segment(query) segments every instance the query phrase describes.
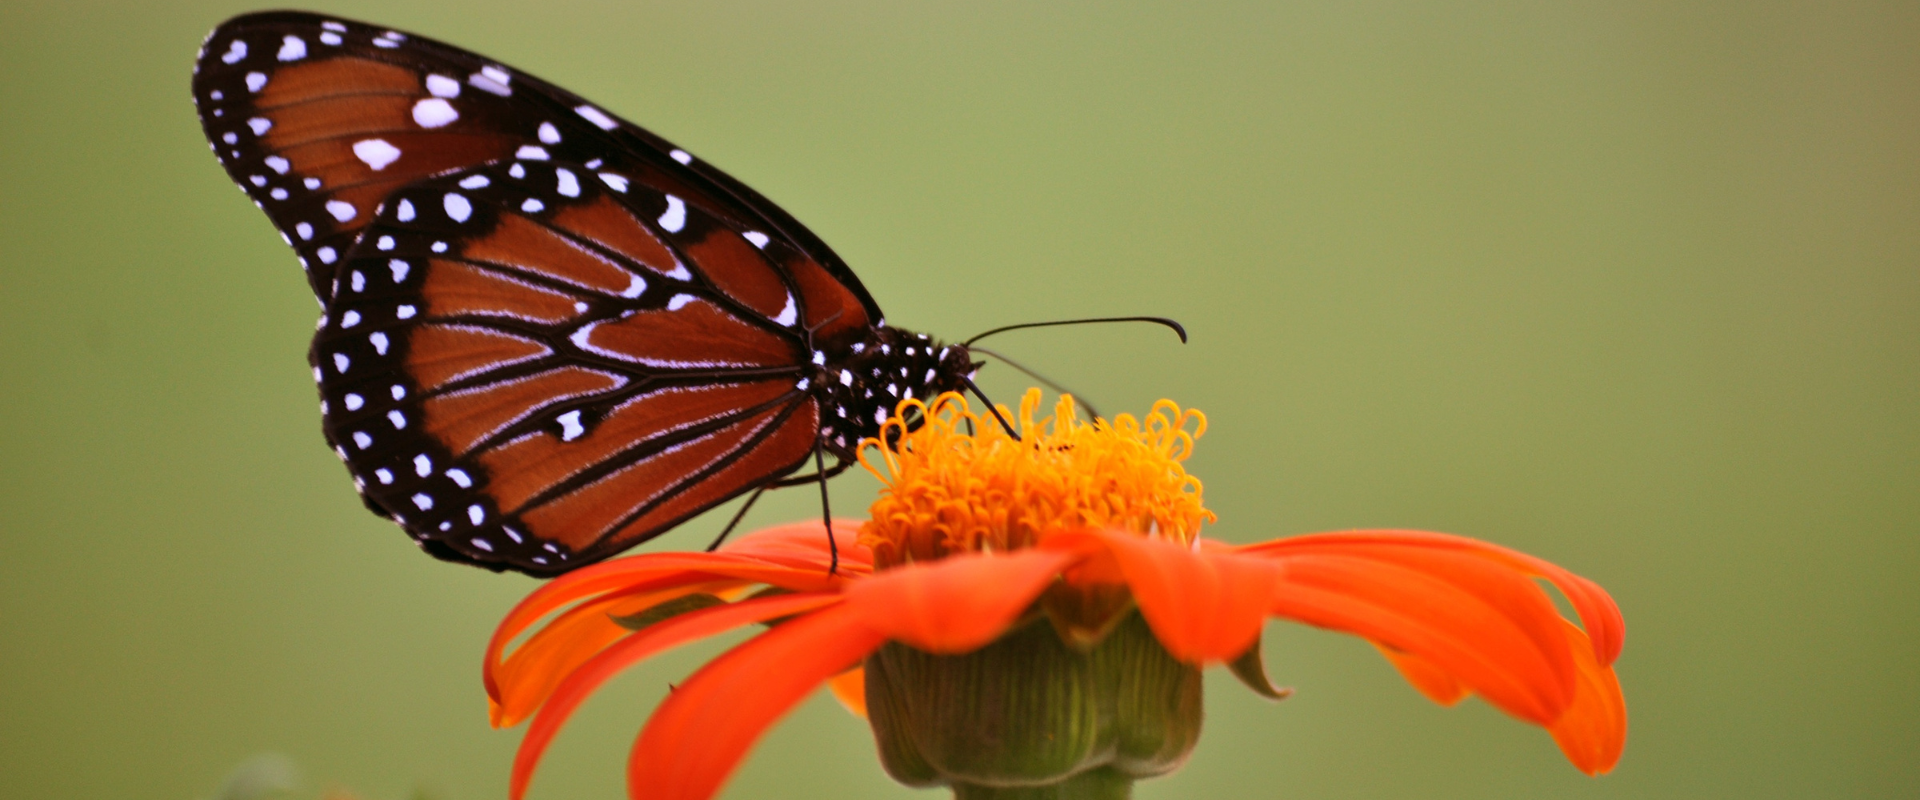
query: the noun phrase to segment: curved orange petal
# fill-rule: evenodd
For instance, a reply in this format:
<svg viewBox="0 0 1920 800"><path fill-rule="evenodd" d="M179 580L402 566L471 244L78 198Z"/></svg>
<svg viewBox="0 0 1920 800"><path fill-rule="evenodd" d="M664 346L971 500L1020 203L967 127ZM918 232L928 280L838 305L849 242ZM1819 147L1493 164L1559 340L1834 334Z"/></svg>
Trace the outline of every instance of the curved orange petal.
<svg viewBox="0 0 1920 800"><path fill-rule="evenodd" d="M772 562L797 567L814 567L824 571L830 562L825 525L818 520L777 525L754 531L724 545L719 552L751 556ZM861 573L872 572L872 555L870 549L857 541L863 521L837 517L834 521L834 540L838 546L840 570Z"/></svg>
<svg viewBox="0 0 1920 800"><path fill-rule="evenodd" d="M641 630L602 650L570 673L553 691L534 718L517 751L509 786L510 799L521 799L545 749L579 704L605 681L633 664L670 648L745 625L811 611L839 602L838 596L822 594L776 595L775 596L708 608L674 617Z"/></svg>
<svg viewBox="0 0 1920 800"><path fill-rule="evenodd" d="M1598 663L1588 636L1570 623L1565 623L1566 634L1572 645L1580 679L1574 701L1560 719L1548 729L1572 764L1587 774L1596 776L1611 771L1622 755L1626 735L1627 719L1623 694L1613 669Z"/></svg>
<svg viewBox="0 0 1920 800"><path fill-rule="evenodd" d="M1000 554L968 554L892 568L851 584L844 590L849 604L875 632L931 653L963 653L982 647L1003 633L1065 566L1079 556L1071 553L1029 549Z"/></svg>
<svg viewBox="0 0 1920 800"><path fill-rule="evenodd" d="M855 668L835 676L828 681L829 689L849 712L863 719L868 717L866 699L864 689L865 677L863 668Z"/></svg>
<svg viewBox="0 0 1920 800"><path fill-rule="evenodd" d="M1241 547L1242 552L1276 554L1300 550L1320 549L1330 545L1382 544L1462 551L1512 566L1550 582L1565 595L1578 613L1593 642L1595 654L1601 664L1611 664L1619 656L1624 640L1624 620L1617 606L1607 592L1596 583L1545 560L1511 549L1467 537L1423 531L1399 530L1357 530L1296 536Z"/></svg>
<svg viewBox="0 0 1920 800"><path fill-rule="evenodd" d="M1443 706L1452 706L1470 696L1471 692L1450 674L1424 659L1375 642L1375 646L1407 681L1426 697Z"/></svg>
<svg viewBox="0 0 1920 800"><path fill-rule="evenodd" d="M550 613L578 601L599 595L667 590L682 586L728 579L750 583L764 583L796 591L818 591L835 589L849 580L847 575L828 575L823 568L787 566L744 555L724 553L651 553L604 562L575 570L541 586L515 606L496 628L485 654L483 676L489 696L500 697L495 672L509 644Z"/></svg>
<svg viewBox="0 0 1920 800"><path fill-rule="evenodd" d="M1564 638L1558 644L1559 653L1544 650L1526 624L1535 614L1512 616L1469 589L1402 564L1348 555L1301 553L1277 559L1283 576L1273 595L1272 614L1314 625L1353 633L1419 657L1447 672L1503 710L1543 726L1558 718L1571 700L1570 676L1556 668L1556 657L1569 658Z"/></svg>
<svg viewBox="0 0 1920 800"><path fill-rule="evenodd" d="M661 591L620 592L586 600L559 614L488 671L491 724L498 729L515 725L538 707L555 686L577 667L609 644L632 632L611 619L615 616L629 616L659 604L693 593L725 594L749 585L735 580L684 585Z"/></svg>
<svg viewBox="0 0 1920 800"><path fill-rule="evenodd" d="M628 796L653 800L703 800L712 796L767 727L828 678L859 662L884 642L886 637L865 624L866 613L848 602L787 621L711 661L680 686L656 709L635 743L628 767Z"/></svg>
<svg viewBox="0 0 1920 800"><path fill-rule="evenodd" d="M1121 533L1091 532L1080 535L1091 538L1112 553L1147 623L1171 656L1192 664L1228 661L1241 655L1256 640L1269 612L1279 570L1269 559L1192 548L1177 542ZM1080 546L1086 540L1065 534L1047 539L1048 548Z"/></svg>

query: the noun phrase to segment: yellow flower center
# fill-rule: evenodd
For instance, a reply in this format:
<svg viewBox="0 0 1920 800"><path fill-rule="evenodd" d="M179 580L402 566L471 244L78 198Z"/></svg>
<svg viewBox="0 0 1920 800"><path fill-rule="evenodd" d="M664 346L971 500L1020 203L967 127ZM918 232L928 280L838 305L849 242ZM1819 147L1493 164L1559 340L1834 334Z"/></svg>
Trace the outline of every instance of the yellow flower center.
<svg viewBox="0 0 1920 800"><path fill-rule="evenodd" d="M1034 422L1042 394L1035 388L1023 395L1019 416L1020 441L1011 438L991 413L974 413L961 395L946 393L929 404L916 400L903 401L877 437L862 441L859 461L885 485L861 531L861 542L873 550L876 568L942 558L950 553L1028 548L1052 532L1090 527L1131 531L1189 542L1216 516L1202 506L1202 484L1181 467L1206 425L1204 415L1162 399L1142 420L1123 413L1112 420L1081 421L1069 396L1061 396L1051 417ZM920 426L909 433L908 419Z"/></svg>

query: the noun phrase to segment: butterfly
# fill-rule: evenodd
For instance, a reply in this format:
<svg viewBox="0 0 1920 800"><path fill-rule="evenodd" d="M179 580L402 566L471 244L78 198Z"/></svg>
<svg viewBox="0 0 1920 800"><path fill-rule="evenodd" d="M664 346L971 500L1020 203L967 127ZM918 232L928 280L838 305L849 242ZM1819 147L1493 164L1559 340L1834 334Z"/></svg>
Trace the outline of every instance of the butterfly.
<svg viewBox="0 0 1920 800"><path fill-rule="evenodd" d="M308 355L321 397L324 432L371 510L399 524L426 552L447 560L547 577L606 558L748 491L827 478L854 463L860 440L877 435L900 401L967 389L978 366L965 347L890 326L857 277L819 238L757 192L665 140L559 87L495 61L427 38L323 15L278 11L237 16L211 31L196 61L192 92L207 139L221 165L294 249L323 312Z"/></svg>

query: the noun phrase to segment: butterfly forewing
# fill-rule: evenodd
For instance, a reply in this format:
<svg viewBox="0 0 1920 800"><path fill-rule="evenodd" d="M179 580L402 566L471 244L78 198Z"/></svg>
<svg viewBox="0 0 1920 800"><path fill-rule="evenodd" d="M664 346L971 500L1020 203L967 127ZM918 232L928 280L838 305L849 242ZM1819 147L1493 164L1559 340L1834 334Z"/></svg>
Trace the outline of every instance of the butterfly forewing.
<svg viewBox="0 0 1920 800"><path fill-rule="evenodd" d="M322 306L332 297L338 262L391 191L420 178L512 156L566 160L602 168L634 183L655 187L728 222L729 227L785 244L782 256L829 275L859 302L859 318L879 319L878 309L854 276L826 246L784 212L737 181L651 133L553 85L492 60L428 38L302 12L268 12L235 18L211 32L197 61L193 90L208 141L234 181L265 211L299 255Z"/></svg>

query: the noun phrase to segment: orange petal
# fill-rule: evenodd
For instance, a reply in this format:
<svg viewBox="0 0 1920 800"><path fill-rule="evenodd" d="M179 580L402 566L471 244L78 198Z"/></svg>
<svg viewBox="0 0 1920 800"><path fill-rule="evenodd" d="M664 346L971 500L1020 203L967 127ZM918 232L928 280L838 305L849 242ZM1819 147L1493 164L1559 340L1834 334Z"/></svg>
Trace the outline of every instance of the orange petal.
<svg viewBox="0 0 1920 800"><path fill-rule="evenodd" d="M829 680L829 689L848 711L865 720L868 715L864 687L864 668L856 668L842 673Z"/></svg>
<svg viewBox="0 0 1920 800"><path fill-rule="evenodd" d="M565 677L564 681L554 689L533 720L516 753L509 789L511 800L521 799L547 745L582 701L609 678L637 662L667 649L744 625L807 612L838 602L838 596L822 594L781 595L708 608L674 617L641 630L600 651Z"/></svg>
<svg viewBox="0 0 1920 800"><path fill-rule="evenodd" d="M961 653L975 650L998 637L1076 555L1069 553L1030 549L1001 554L969 554L889 569L849 585L845 592L849 604L875 632L932 653Z"/></svg>
<svg viewBox="0 0 1920 800"><path fill-rule="evenodd" d="M825 525L818 520L778 525L753 532L732 541L721 548L720 552L751 556L765 560L797 567L812 567L824 571L830 562ZM834 540L838 548L840 570L861 573L872 572L872 555L871 550L857 541L863 521L836 517L834 521Z"/></svg>
<svg viewBox="0 0 1920 800"><path fill-rule="evenodd" d="M1090 533L1113 554L1146 620L1166 650L1177 659L1194 664L1228 661L1241 655L1257 638L1269 612L1279 570L1269 559L1228 552L1197 551L1177 542L1121 533ZM1074 539L1058 536L1048 539L1047 547L1068 546Z"/></svg>
<svg viewBox="0 0 1920 800"><path fill-rule="evenodd" d="M1558 718L1572 700L1571 674L1556 667L1571 660L1563 638L1555 650L1542 648L1536 633L1527 629L1538 613L1511 614L1470 589L1402 564L1350 555L1301 553L1274 559L1282 569L1282 579L1274 594L1272 610L1275 615L1356 634L1419 657L1445 671L1501 709L1542 726ZM1493 592L1496 599L1518 592ZM1538 602L1548 603L1542 592Z"/></svg>
<svg viewBox="0 0 1920 800"><path fill-rule="evenodd" d="M823 568L788 566L738 554L723 553L651 553L604 562L573 571L541 586L512 609L495 630L485 656L483 675L489 695L497 699L501 696L495 673L509 644L550 613L587 598L618 593L636 594L728 579L750 583L764 583L802 592L834 589L849 580L847 575L828 575Z"/></svg>
<svg viewBox="0 0 1920 800"><path fill-rule="evenodd" d="M1290 537L1243 547L1241 551L1273 554L1318 549L1337 544L1385 544L1467 552L1517 568L1535 577L1546 579L1560 590L1574 607L1593 642L1595 654L1601 664L1612 664L1622 649L1624 637L1624 621L1617 606L1607 592L1597 584L1547 561L1518 551L1467 537L1421 531L1395 530L1358 530Z"/></svg>
<svg viewBox="0 0 1920 800"><path fill-rule="evenodd" d="M766 728L827 679L862 660L886 640L864 622L865 613L848 602L788 621L720 656L679 686L655 711L634 745L628 768L628 796L653 800L705 800L714 794Z"/></svg>
<svg viewBox="0 0 1920 800"><path fill-rule="evenodd" d="M1626 735L1627 719L1623 694L1613 668L1598 664L1588 635L1568 622L1565 626L1574 654L1580 677L1575 699L1564 715L1548 729L1564 753L1575 766L1587 774L1596 776L1611 771L1622 755Z"/></svg>
<svg viewBox="0 0 1920 800"><path fill-rule="evenodd" d="M569 673L611 643L631 633L610 617L632 615L657 605L693 593L731 594L750 584L733 581L692 584L662 591L611 594L587 600L556 616L487 672L490 688L490 721L495 728L511 727L526 718Z"/></svg>
<svg viewBox="0 0 1920 800"><path fill-rule="evenodd" d="M1426 660L1375 642L1376 647L1410 684L1431 700L1443 706L1453 706L1469 696L1471 692L1454 677Z"/></svg>

